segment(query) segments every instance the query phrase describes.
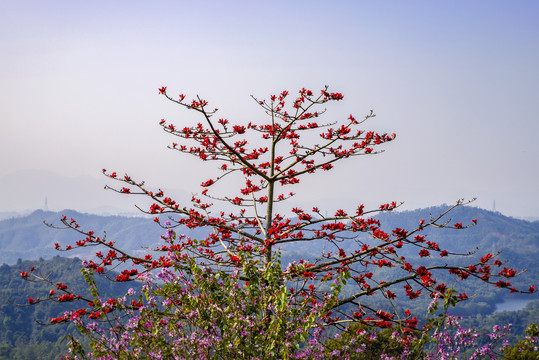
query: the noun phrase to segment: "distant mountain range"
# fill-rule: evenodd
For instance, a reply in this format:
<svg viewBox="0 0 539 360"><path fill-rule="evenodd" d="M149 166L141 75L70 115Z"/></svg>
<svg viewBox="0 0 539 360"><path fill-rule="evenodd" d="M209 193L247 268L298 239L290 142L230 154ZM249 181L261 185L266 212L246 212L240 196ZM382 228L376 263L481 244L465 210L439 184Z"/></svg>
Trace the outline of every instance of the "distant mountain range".
<svg viewBox="0 0 539 360"><path fill-rule="evenodd" d="M58 254L53 245L57 243L63 246L76 242L80 238L73 231L52 229L44 225L43 221L61 226L60 219L62 215L76 219L83 229L90 230L101 236L106 232L107 239L115 241L123 249L130 251L141 251L143 247L154 247L160 244L159 239L164 230L154 223L150 217L105 216L101 215L84 214L71 210L52 212L37 210L27 215L0 220L0 263L14 264L18 259L29 260L46 259ZM511 260L512 264L521 268L528 267L528 273L524 277L529 278L530 273L539 274L536 257L539 253L539 222L531 222L507 217L500 214L468 206L457 208L449 214L446 220L471 224L471 219L478 219L478 225L468 229L459 230L447 229L428 229L423 232L432 240L438 242L440 247L464 253L478 249L480 253L503 251L500 258ZM419 219L428 219L446 210L446 205L403 212L382 213L377 216L386 232L390 232L397 227L408 229L417 227ZM313 244L309 242L299 243L284 247L285 251L285 258L308 257L315 258L323 249L324 241ZM180 228L179 230L194 238L202 238L208 230ZM83 258L89 254L87 249L66 252L64 256L78 256ZM351 242L346 242L341 245L346 250L351 249L356 245ZM416 256L415 251L405 256Z"/></svg>
<svg viewBox="0 0 539 360"><path fill-rule="evenodd" d="M70 230L60 230L47 227L43 222L60 225L60 219L63 215L76 219L83 230L92 230L99 236L115 241L118 247L133 254L143 255L149 249L162 245L160 237L165 231L149 217L106 216L80 213L72 210L53 212L38 210L27 215L0 220L0 263L13 264L20 260L48 259L57 255L87 259L93 257L93 249L83 248L59 253L53 244L58 243L63 247L74 244L77 240L81 240L82 236ZM429 228L422 231L427 238L438 243L441 248L454 252L467 253L477 250L476 258L489 252L494 253L501 251L500 260L508 262L508 267L528 270L511 283L527 290L529 285L539 286L539 264L536 259L539 252L539 222L532 222L510 218L498 213L463 205L446 216L450 224L461 221L464 225L471 224L471 219L478 219L478 224L472 228L459 230ZM409 211L377 214L384 230L389 233L396 228L412 229L418 226L419 219L428 219L446 210L448 206L439 206ZM313 260L327 249L327 241L319 240L315 242L300 242L283 246L282 262L287 263L301 258ZM410 262L428 264L441 261L436 257L419 259L416 248L404 246L399 253L406 256ZM497 296L505 296L506 292L496 292L489 288L482 288L479 284L473 286L485 294L484 300L493 306ZM209 229L197 229L179 228L176 230L197 239L204 238ZM351 240L341 242L339 246L349 253L357 249L357 244ZM446 261L456 265L467 265L471 260L449 256ZM361 234L363 241L374 241L366 234ZM467 280L466 287L473 282ZM454 281L454 279L447 279L443 281Z"/></svg>
<svg viewBox="0 0 539 360"><path fill-rule="evenodd" d="M102 215L84 214L71 210L66 210L59 212L37 210L27 215L0 220L0 263L14 264L18 259L25 260L36 260L40 258L47 259L57 255L73 257L78 256L83 258L88 257L91 252L87 249L74 250L64 253L56 252L54 244L58 242L61 246L72 245L82 237L71 230L61 230L48 227L44 222L58 226L62 226L60 220L63 215L76 219L80 226L88 231L92 230L99 236L103 237L106 232L106 239L115 241L121 248L134 252L141 251L143 247L155 247L164 231L149 217L104 216ZM200 231L192 233L198 235Z"/></svg>

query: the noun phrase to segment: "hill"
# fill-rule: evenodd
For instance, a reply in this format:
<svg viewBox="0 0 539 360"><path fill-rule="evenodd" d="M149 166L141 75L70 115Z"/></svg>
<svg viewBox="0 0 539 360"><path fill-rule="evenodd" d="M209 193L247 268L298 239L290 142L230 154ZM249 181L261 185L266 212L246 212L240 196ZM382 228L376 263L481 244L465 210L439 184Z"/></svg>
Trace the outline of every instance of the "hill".
<svg viewBox="0 0 539 360"><path fill-rule="evenodd" d="M62 225L59 220L63 215L76 219L85 230L92 230L101 238L106 232L106 238L116 242L121 248L131 251L141 251L142 247L156 246L159 241L160 235L164 233L163 229L154 223L150 217L106 216L80 213L72 210L65 210L61 212L49 212L41 210L37 210L28 215L6 219L0 221L0 263L13 264L19 259L24 260L34 260L40 258L48 259L59 254L55 249L54 243L62 245L74 244L81 237L73 231L54 229L46 226L43 222L58 225ZM65 256L75 256L86 257L91 253L86 249L69 251ZM202 234L199 232L193 232L194 236Z"/></svg>
<svg viewBox="0 0 539 360"><path fill-rule="evenodd" d="M11 266L4 264L0 267L0 360L15 359L57 359L67 351L66 335L77 335L78 331L73 324L60 324L53 326L40 325L36 321L46 322L52 317L59 317L67 310L75 309L78 305L84 307L77 303L57 303L50 301L46 301L34 306L19 306L15 304L28 304L28 297L36 298L41 294L45 296L51 288L51 284L24 281L20 275L20 271L27 271L33 265L40 273L48 275L51 280L60 281L84 295L89 296L86 284L80 272L81 260L76 258L72 259L57 256L49 260L19 261ZM134 284L113 283L101 277L96 277L96 282L103 297L118 297L124 295L128 288Z"/></svg>
<svg viewBox="0 0 539 360"><path fill-rule="evenodd" d="M427 239L439 243L440 247L455 252L466 253L477 250L477 254L469 255L477 259L488 252L493 253L501 252L498 259L507 262L506 266L526 271L510 282L525 291L531 285L538 286L539 272L539 265L536 260L539 253L539 222L533 222L507 217L499 213L468 206L456 208L443 219L451 224L458 222L471 225L471 219L478 219L477 226L463 230L427 228L422 233ZM443 272L439 279L458 290L475 296L451 311L460 315L478 315L487 316L495 311L496 305L505 301L539 299L539 294L511 294L505 289L500 289L487 285L476 279L461 281ZM447 210L449 206L443 205L429 208L402 212L387 212L379 214L375 217L380 220L382 229L390 234L394 228L416 229L421 218L427 220ZM285 247L283 258L284 263L300 258L317 259L326 244L322 240L317 243L304 242ZM402 248L400 254L406 256L410 263L428 265L439 261L439 257L434 255L430 258L419 258L417 248ZM424 311L430 301L428 297L410 303L396 301L399 306L417 311ZM377 278L383 277L388 281L395 276L395 269L375 268L370 271L384 273ZM467 265L471 259L448 256L445 262L451 265ZM359 247L353 240L344 240L338 245L348 253ZM365 243L376 244L375 240L364 234L359 239ZM344 288L346 293L353 290ZM372 298L368 301L377 301Z"/></svg>

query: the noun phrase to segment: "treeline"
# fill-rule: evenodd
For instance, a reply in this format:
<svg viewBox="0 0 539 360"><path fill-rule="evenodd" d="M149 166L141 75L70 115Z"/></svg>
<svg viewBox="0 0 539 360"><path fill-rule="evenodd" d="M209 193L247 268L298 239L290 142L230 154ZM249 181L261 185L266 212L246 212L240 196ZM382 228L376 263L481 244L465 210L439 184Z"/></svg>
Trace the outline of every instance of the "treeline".
<svg viewBox="0 0 539 360"><path fill-rule="evenodd" d="M11 266L4 264L0 266L0 359L58 359L60 355L65 354L67 350L66 335L78 335L78 331L74 324L60 324L52 326L40 325L38 321L46 323L53 317L61 316L67 310L86 307L86 303L79 302L67 303L58 303L51 301L45 301L35 306L28 306L28 297L37 300L40 295L44 300L51 289L56 290L56 286L46 283L24 281L19 272L24 271L28 272L32 266L40 273L65 284L89 296L86 284L80 272L81 267L81 260L76 258L67 258L56 256L49 260L25 261L19 260L16 264ZM117 297L123 295L132 284L113 283L100 277L95 277L102 297L112 296Z"/></svg>

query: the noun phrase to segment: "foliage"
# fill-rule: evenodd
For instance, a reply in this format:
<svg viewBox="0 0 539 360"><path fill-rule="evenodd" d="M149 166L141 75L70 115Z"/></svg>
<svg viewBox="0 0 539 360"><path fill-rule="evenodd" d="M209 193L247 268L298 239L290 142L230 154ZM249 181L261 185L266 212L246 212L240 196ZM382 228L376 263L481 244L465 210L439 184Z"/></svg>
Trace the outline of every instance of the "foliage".
<svg viewBox="0 0 539 360"><path fill-rule="evenodd" d="M519 341L515 346L504 348L504 359L509 360L524 360L539 359L539 351L538 347L539 341L539 332L537 324L531 324L526 330L526 339Z"/></svg>
<svg viewBox="0 0 539 360"><path fill-rule="evenodd" d="M412 339L417 339L408 335L408 337L402 336L393 329L381 329L373 328L364 324L356 323L349 327L348 331L342 334L338 333L331 339L326 340L326 355L330 356L334 354L344 355L351 360L362 360L379 359L385 356L395 358L403 357L408 358L421 357L422 349L413 349ZM350 352L350 345L356 348Z"/></svg>
<svg viewBox="0 0 539 360"><path fill-rule="evenodd" d="M98 326L94 323L86 324L80 320L76 322L85 336L95 340L92 353L97 357L112 354L116 358L153 358L204 359L212 357L223 358L263 358L267 356L275 358L288 358L300 349L298 345L306 340L316 317L322 316L328 309L322 305L312 306L315 301L314 295L287 296L288 291L278 260L263 273L257 272L257 261L245 260L242 269L237 269L231 273L197 263L196 259L188 255L189 250L196 250L199 244L183 236L177 236L173 230L169 230L164 240L173 246L180 241L193 242L185 248L186 254L169 253L162 258L170 262L173 269L164 268L153 277L149 272L138 278L145 280L141 295L130 289L127 297L99 305L97 297L93 302L95 307L103 309L89 314L94 319L105 319L109 311L125 312L129 322L111 328ZM242 281L240 277L247 276L250 281ZM336 285L334 289L337 294L340 286ZM103 332L110 332L104 337Z"/></svg>
<svg viewBox="0 0 539 360"><path fill-rule="evenodd" d="M461 317L451 315L448 311L449 308L455 305L458 300L452 289L449 289L443 297L440 295L435 296L429 305L427 311L431 316L427 322L426 329L431 330L424 333L420 340L415 343L416 348L424 349L425 354L424 359L428 360L447 359L455 359L464 354L469 360L486 358L493 359L508 345L508 341L505 339L511 328L510 324L502 327L498 325L493 326L492 331L485 336L486 341L481 344L479 342L482 335L473 328L466 329L462 327L459 321ZM443 298L443 307L440 313L436 313L439 307L441 298Z"/></svg>
<svg viewBox="0 0 539 360"><path fill-rule="evenodd" d="M161 119L160 125L168 133L181 139L184 143L172 143L170 149L195 156L203 161L217 161L222 174L202 182L202 193L193 195L191 207L181 205L161 190L152 190L140 181L103 170L105 175L120 182L117 193L142 195L154 202L145 212L155 215L154 221L166 229L162 244L152 249L160 253L137 256L124 251L113 241L82 228L74 218L62 217L63 228L76 231L82 238L72 245L55 247L62 251L99 246L95 259L83 262L85 277L92 291L91 296L84 296L65 286L41 299L28 298L28 303L84 301L87 305L50 321L54 323L74 322L85 336L91 339L94 353L87 356L74 339L71 356L104 358L110 356L117 358L272 358L340 358L339 352L325 354L324 347L329 331L349 332L351 324L358 323L374 328L395 328L403 342L418 326L418 318L408 309L402 313L394 305L395 298L414 300L426 295L435 298L447 296L453 305L468 298L465 293L453 294L437 274L448 273L455 279L477 278L488 284L514 292L534 292L534 286L524 291L515 288L509 280L519 273L507 267L490 252L480 256L444 247L424 235L428 228L464 229L475 225L477 218L466 223L447 220L447 213L467 202L459 201L443 213L419 220L408 229L398 227L385 232L375 214L393 211L398 206L395 201L370 210L359 204L352 212L339 209L330 215L315 206L309 212L293 206L287 210L296 217L287 217L284 204L295 195L284 188L297 186L303 178L317 172L331 170L336 162L359 156L379 153L376 148L396 137L359 129L364 122L375 117L372 112L359 121L351 115L344 121L324 123L318 119L326 112L320 105L344 99L341 93L329 93L327 86L317 95L303 88L289 106L287 90L257 103L269 117L265 123L232 124L224 118L213 120L217 110L209 110L207 102L199 97L187 102L184 95L172 99L164 86L160 91L167 99L200 115L205 122L180 128ZM119 265L124 270L113 279L119 282L144 280L142 294L131 291L123 298L100 299L93 276ZM315 257L281 264L281 248L298 244L323 244L324 252ZM179 226L212 229L207 237L197 240L178 235L173 229ZM229 179L234 184L243 183L236 192L218 195L208 191ZM31 272L20 272L24 279L48 282L46 278ZM354 243L354 248L344 249L341 244ZM461 258L471 256L464 264Z"/></svg>
<svg viewBox="0 0 539 360"><path fill-rule="evenodd" d="M496 359L503 354L516 353L516 348L508 347L509 343L507 336L511 329L511 324L504 326L495 325L487 331L479 331L474 328L466 328L461 326L460 321L461 317L451 315L448 311L458 300L453 290L449 289L443 297L443 308L438 312L442 296L435 296L429 305L427 311L429 316L422 331L414 331L403 334L391 329L386 329L382 331L370 328L357 324L350 326L350 331L344 334L336 334L334 339L326 341L326 356L337 354L348 359L407 359L424 359L428 360L453 359ZM520 349L533 351L533 346L537 341L536 337L528 336L526 342L519 343ZM526 331L530 336L538 325L534 324ZM350 351L351 344L355 346L355 351Z"/></svg>

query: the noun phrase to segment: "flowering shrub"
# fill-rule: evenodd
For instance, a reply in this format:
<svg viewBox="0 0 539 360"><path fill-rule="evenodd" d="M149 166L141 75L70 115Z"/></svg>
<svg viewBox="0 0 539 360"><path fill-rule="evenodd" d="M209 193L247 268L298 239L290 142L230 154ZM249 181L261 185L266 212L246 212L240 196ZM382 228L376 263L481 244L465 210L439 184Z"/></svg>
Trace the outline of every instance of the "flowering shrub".
<svg viewBox="0 0 539 360"><path fill-rule="evenodd" d="M433 318L430 319L426 327L427 330L421 339L416 341L416 347L423 348L425 353L424 359L429 360L443 360L458 359L460 355L469 360L480 359L497 359L497 357L509 343L505 338L511 328L511 324L502 327L498 325L493 326L491 333L484 335L477 332L474 328L467 329L463 329L459 322L459 317L453 316L447 311L449 306L454 305L459 298L449 289L443 299L443 311ZM440 296L435 296L428 309L428 313L434 315L438 308ZM481 346L478 340L485 340L480 338L486 336L486 340Z"/></svg>
<svg viewBox="0 0 539 360"><path fill-rule="evenodd" d="M422 330L404 333L390 329L378 330L366 327L360 324L353 324L345 334L337 334L334 339L327 340L325 344L327 357L338 355L345 359L358 360L377 359L396 360L419 359L429 360L480 359L509 359L513 358L530 359L533 351L537 351L537 324L532 325L527 331L528 337L512 348L506 338L511 328L511 324L504 326L494 325L491 332L483 334L472 328L464 329L459 322L460 317L449 314L448 309L458 298L450 288L443 298L443 310L437 313L441 296L435 296L427 309L430 316Z"/></svg>
<svg viewBox="0 0 539 360"><path fill-rule="evenodd" d="M83 335L93 340L91 353L86 355L74 338L71 357L176 359L191 358L347 358L337 348L329 354L324 349L330 332L360 331L352 323L362 324L368 329L395 329L397 342L406 349L418 328L418 319L408 310L400 315L392 304L397 295L413 300L422 296L444 297L449 289L435 274L446 271L458 279L477 278L487 283L516 292L509 279L519 274L513 269L496 270L504 264L493 255L462 254L441 247L421 233L428 227L461 229L476 225L477 219L451 223L445 216L455 207L467 204L461 200L445 212L427 219L418 219L417 225L409 229L397 228L385 233L374 215L398 208L396 201L368 210L361 203L351 210L322 211L317 207L307 210L294 206L284 207L296 193L286 189L297 186L305 176L331 170L336 162L359 156L380 153L379 147L395 139L396 135L381 134L361 129L364 122L375 117L372 112L359 120L351 115L343 121L322 122L323 104L343 100L343 94L330 92L326 86L319 94L303 88L291 102L287 91L256 102L269 117L265 123L232 124L225 118L215 119L217 110L210 110L207 101L199 97L188 101L183 93L173 98L163 86L158 92L172 102L201 116L202 122L178 126L162 119L159 123L163 130L181 141L170 144L169 149L200 158L202 162L217 161L220 175L203 181L201 193L192 196L191 205L181 204L163 191L153 189L125 174L103 170L106 176L119 182L119 187L110 189L122 194L144 196L153 202L144 212L153 216L155 222L167 230L160 244L143 256L127 253L116 243L81 227L75 219L61 218L62 227L77 232L82 238L68 246L54 245L60 252L82 247L100 247L93 258L84 262L83 272L93 298L84 298L60 282L47 296L28 300L31 305L46 301L66 302L84 301L84 307L49 322L75 322ZM105 275L117 265L123 270L111 280L121 282L142 281L144 286L118 299L101 299L93 278L94 274ZM280 264L281 246L308 243L324 249L318 257ZM176 233L174 227L205 228L210 232L204 239L192 239ZM402 248L411 249L421 258L441 259L439 263L421 265L403 255ZM240 188L221 195L210 192L213 185L229 180ZM31 281L51 281L34 271L20 275ZM450 265L449 259L471 256L468 266ZM360 352L365 343L357 341L345 351ZM383 278L374 269L384 269L392 274L391 279ZM355 248L347 251L340 245L345 241L354 241ZM450 297L453 303L466 300L467 294ZM369 301L376 294L385 301ZM352 289L343 295L342 288ZM531 286L526 292L535 292Z"/></svg>
<svg viewBox="0 0 539 360"><path fill-rule="evenodd" d="M504 359L509 360L516 360L539 359L539 330L537 324L531 324L526 330L526 335L524 339L520 341L515 345L511 347L504 347Z"/></svg>
<svg viewBox="0 0 539 360"><path fill-rule="evenodd" d="M147 272L137 278L145 283L139 291L132 289L122 299L110 299L105 303L97 296L92 303L94 310L88 322L79 317L75 320L83 335L95 341L90 357L101 358L111 355L115 358L137 358L166 359L207 359L212 357L233 358L286 358L298 353L300 344L305 342L316 319L321 317L331 307L326 304L318 303L313 292L309 293L297 292L289 295L287 276L282 274L277 257L271 268L261 274L257 269L256 261L245 259L242 267L229 272L201 264L188 254L188 250L195 250L198 245L194 243L185 247L186 253L169 252L163 256L164 260L170 262L171 266L160 270L154 274ZM164 240L171 246L192 240L184 236L177 236L173 230L168 230ZM124 321L117 320L112 327L110 313L123 313ZM334 286L332 293L325 296L335 298L341 286ZM78 351L78 358L86 358L85 354ZM249 281L241 280L248 277Z"/></svg>

